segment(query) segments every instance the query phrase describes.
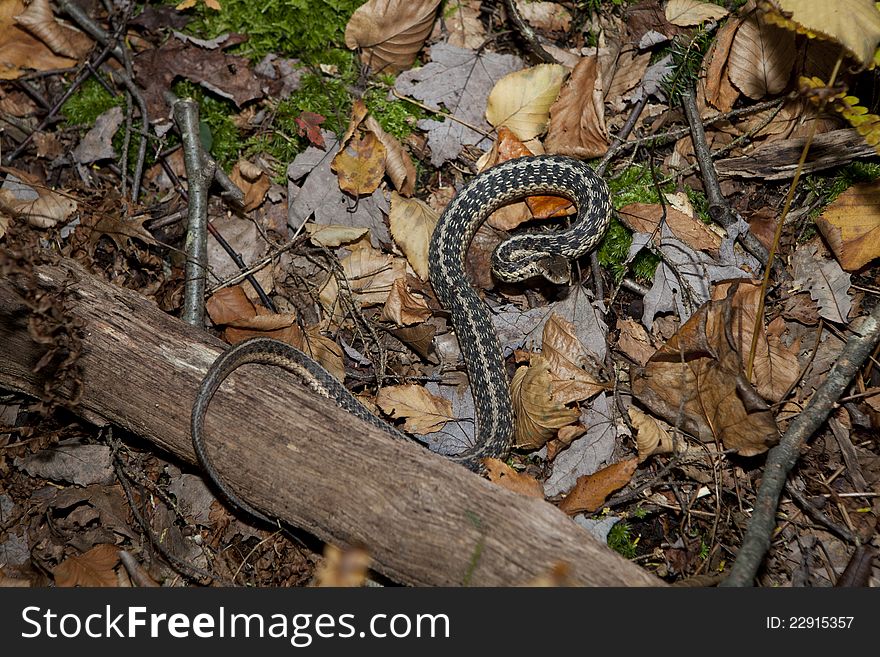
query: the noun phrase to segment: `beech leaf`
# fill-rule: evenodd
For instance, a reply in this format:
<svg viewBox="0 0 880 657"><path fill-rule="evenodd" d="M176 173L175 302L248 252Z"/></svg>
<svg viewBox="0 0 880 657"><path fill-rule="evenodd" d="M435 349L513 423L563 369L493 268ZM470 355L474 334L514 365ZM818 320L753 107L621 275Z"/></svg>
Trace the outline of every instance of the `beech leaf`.
<svg viewBox="0 0 880 657"><path fill-rule="evenodd" d="M453 419L451 402L445 398L434 395L427 391L423 386L413 384L381 387L376 398L376 404L388 415L397 419L405 419L403 427L405 431L424 435L441 430L446 423Z"/></svg>
<svg viewBox="0 0 880 657"><path fill-rule="evenodd" d="M429 243L438 219L437 213L421 200L405 198L393 191L389 216L390 231L394 240L406 256L408 262L419 277L423 280L427 280L429 271L428 256Z"/></svg>
<svg viewBox="0 0 880 657"><path fill-rule="evenodd" d="M856 271L880 256L880 183L855 184L842 194L825 209L821 216L816 219L816 223L835 255L842 268L847 271Z"/></svg>
<svg viewBox="0 0 880 657"><path fill-rule="evenodd" d="M519 139L526 141L542 134L547 126L550 107L557 97L567 72L563 66L555 64L541 64L506 75L496 83L489 96L486 111L486 119L495 127L505 126L515 133Z"/></svg>
<svg viewBox="0 0 880 657"><path fill-rule="evenodd" d="M375 71L386 73L397 73L410 67L431 30L440 0L369 0L354 12L346 27L345 34L345 45L351 49L361 49L361 60Z"/></svg>
<svg viewBox="0 0 880 657"><path fill-rule="evenodd" d="M600 83L600 73L596 57L583 57L575 67L559 97L550 109L551 118L547 137L545 143L549 152L589 159L606 153L609 144L604 118L604 101Z"/></svg>
<svg viewBox="0 0 880 657"><path fill-rule="evenodd" d="M666 6L665 13L666 19L674 25L681 27L695 26L706 21L717 20L728 15L728 10L718 5L696 0L669 0Z"/></svg>
<svg viewBox="0 0 880 657"><path fill-rule="evenodd" d="M732 83L749 98L757 100L780 92L787 86L795 60L795 35L791 32L766 22L757 14L753 14L742 23L738 30L731 46L728 65L728 74Z"/></svg>

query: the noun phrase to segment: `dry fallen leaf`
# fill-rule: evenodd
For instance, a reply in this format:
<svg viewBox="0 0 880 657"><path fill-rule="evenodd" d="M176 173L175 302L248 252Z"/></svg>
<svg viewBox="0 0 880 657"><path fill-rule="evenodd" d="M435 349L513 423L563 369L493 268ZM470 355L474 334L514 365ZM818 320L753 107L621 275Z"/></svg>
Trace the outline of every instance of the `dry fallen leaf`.
<svg viewBox="0 0 880 657"><path fill-rule="evenodd" d="M726 16L729 12L724 7L699 0L669 0L665 9L665 17L671 24L682 27L695 26L704 22L717 20Z"/></svg>
<svg viewBox="0 0 880 657"><path fill-rule="evenodd" d="M447 35L446 43L464 49L475 50L481 47L487 39L485 29L480 19L481 0L460 0L454 3L447 3L444 7L443 17ZM436 21L429 42L438 42L442 39L441 26L441 21Z"/></svg>
<svg viewBox="0 0 880 657"><path fill-rule="evenodd" d="M446 423L453 419L451 402L444 398L432 394L420 385L409 384L380 388L376 397L376 404L389 416L396 419L404 419L403 429L408 432L425 435L441 430Z"/></svg>
<svg viewBox="0 0 880 657"><path fill-rule="evenodd" d="M518 472L499 459L488 458L484 460L489 480L509 490L534 498L544 499L543 485L536 479L525 473Z"/></svg>
<svg viewBox="0 0 880 657"><path fill-rule="evenodd" d="M359 137L354 137L341 148L332 161L331 168L337 173L339 181L339 187L344 191L355 197L371 194L377 189L385 172L386 148L373 132L368 132Z"/></svg>
<svg viewBox="0 0 880 657"><path fill-rule="evenodd" d="M410 67L431 30L440 0L369 0L354 11L346 27L345 42L348 49L361 49L361 60L375 72L397 73Z"/></svg>
<svg viewBox="0 0 880 657"><path fill-rule="evenodd" d="M365 585L371 563L371 559L368 553L362 549L353 547L342 549L328 543L324 551L324 557L316 569L314 581L312 585L316 587L361 587Z"/></svg>
<svg viewBox="0 0 880 657"><path fill-rule="evenodd" d="M29 34L17 22L16 18L26 10L22 0L3 0L0 4L0 80L9 80L16 79L22 75L24 69L46 70L67 68L76 64L76 59L56 56L47 45Z"/></svg>
<svg viewBox="0 0 880 657"><path fill-rule="evenodd" d="M423 280L427 280L429 271L428 252L431 237L438 220L438 215L423 201L416 199L407 199L393 191L389 216L389 223L391 234L395 242L400 247L416 274Z"/></svg>
<svg viewBox="0 0 880 657"><path fill-rule="evenodd" d="M880 13L872 0L771 0L766 6L778 8L779 12L774 11L766 14L767 19L789 29L795 29L812 37L816 35L836 41L844 46L865 66L872 61L877 45L880 40Z"/></svg>
<svg viewBox="0 0 880 657"><path fill-rule="evenodd" d="M363 125L376 136L385 148L385 168L388 175L397 190L404 196L411 196L414 191L416 180L416 172L415 167L409 155L397 139L383 130L379 123L371 116L367 116Z"/></svg>
<svg viewBox="0 0 880 657"><path fill-rule="evenodd" d="M99 544L81 555L68 557L53 569L53 575L57 587L116 587L118 583L115 568L119 562L118 547L108 544Z"/></svg>
<svg viewBox="0 0 880 657"><path fill-rule="evenodd" d="M399 326L405 326L420 323L430 318L433 314L423 296L413 292L408 289L405 278L395 280L380 316L382 320L392 322Z"/></svg>
<svg viewBox="0 0 880 657"><path fill-rule="evenodd" d="M739 92L732 84L728 76L728 65L731 46L742 19L731 18L722 26L712 44L710 51L704 59L703 67L701 71L700 82L704 87L704 96L706 101L720 111L725 112L730 111L739 96Z"/></svg>
<svg viewBox="0 0 880 657"><path fill-rule="evenodd" d="M559 504L560 510L571 515L583 512L591 512L599 509L610 494L628 484L636 470L638 463L637 459L629 459L608 466L590 475L585 475L578 477L576 485Z"/></svg>
<svg viewBox="0 0 880 657"><path fill-rule="evenodd" d="M530 26L541 30L561 32L568 32L571 21L571 13L560 4L555 2L515 0L517 7L522 17Z"/></svg>
<svg viewBox="0 0 880 657"><path fill-rule="evenodd" d="M92 40L85 34L69 26L58 22L54 16L48 0L32 0L26 10L15 18L16 22L48 46L55 54L74 59L79 59L88 53L93 44Z"/></svg>
<svg viewBox="0 0 880 657"><path fill-rule="evenodd" d="M608 386L600 382L580 366L590 362L585 349L576 334L576 328L574 324L554 312L544 325L542 336L542 354L545 359L554 379L551 384L551 393L554 401L562 405L585 400L605 390Z"/></svg>
<svg viewBox="0 0 880 657"><path fill-rule="evenodd" d="M347 287L353 294L355 300L363 306L380 305L385 303L395 280L404 276L406 271L406 261L383 253L369 246L365 248L358 248L340 262L342 272L347 282ZM339 287L335 277L331 276L319 292L319 299L326 310L333 312L335 317L341 317L343 313L338 303Z"/></svg>
<svg viewBox="0 0 880 657"><path fill-rule="evenodd" d="M880 183L874 182L850 187L825 209L821 216L816 219L816 223L835 255L842 268L847 271L856 271L880 256Z"/></svg>
<svg viewBox="0 0 880 657"><path fill-rule="evenodd" d="M638 462L642 464L650 455L672 453L674 449L673 440L669 432L662 428L656 420L631 405L627 410L631 421L637 433Z"/></svg>
<svg viewBox="0 0 880 657"><path fill-rule="evenodd" d="M506 75L497 82L489 95L486 111L486 120L495 127L505 126L515 133L518 138L524 141L532 139L543 133L547 126L550 107L557 97L567 72L563 66L552 64L540 64L535 66Z"/></svg>
<svg viewBox="0 0 880 657"><path fill-rule="evenodd" d="M727 449L734 449L744 457L763 453L778 441L779 433L771 410L746 379L743 370L743 356L737 350L738 344L729 328L735 325L732 295L736 288L735 282L725 299L706 302L688 320L652 357L644 368L631 368L631 383L634 396L658 416L694 435L703 442L718 441Z"/></svg>
<svg viewBox="0 0 880 657"><path fill-rule="evenodd" d="M617 329L619 330L618 349L639 365L644 366L656 350L651 342L650 337L641 323L629 318L618 318L617 323Z"/></svg>
<svg viewBox="0 0 880 657"><path fill-rule="evenodd" d="M246 194L242 203L245 212L250 212L262 204L271 185L271 181L269 177L261 168L246 160L240 160L234 165L229 178Z"/></svg>
<svg viewBox="0 0 880 657"><path fill-rule="evenodd" d="M551 373L546 359L539 357L533 357L530 365L518 368L511 381L511 395L516 418L516 432L515 443L518 447L526 449L538 449L554 436L559 428L576 422L579 417L579 412L555 401L553 397L552 385L554 378Z"/></svg>
<svg viewBox="0 0 880 657"><path fill-rule="evenodd" d="M609 143L604 118L604 101L601 89L599 68L596 57L583 57L574 69L567 83L550 109L550 124L545 142L548 152L583 158L591 158L603 155L607 150Z"/></svg>
<svg viewBox="0 0 880 657"><path fill-rule="evenodd" d="M728 74L731 82L749 98L756 100L781 92L788 84L795 61L795 35L789 31L764 21L759 14L751 14L739 27L730 49L728 68Z"/></svg>
<svg viewBox="0 0 880 657"><path fill-rule="evenodd" d="M694 249L717 253L721 243L720 237L713 232L701 221L692 215L686 214L672 207L667 206L665 220L666 224L674 236ZM621 221L631 230L644 233L655 233L658 229L660 221L663 217L663 208L660 204L638 203L632 203L621 208L618 212Z"/></svg>
<svg viewBox="0 0 880 657"><path fill-rule="evenodd" d="M53 191L37 183L29 184L22 173L22 180L17 180L17 176L10 172L7 176L5 189L0 190L0 213L13 218L19 218L38 228L49 228L65 220L77 210L77 204L72 198Z"/></svg>
<svg viewBox="0 0 880 657"><path fill-rule="evenodd" d="M317 246L336 247L358 241L369 233L369 227L357 227L341 225L326 224L306 223L303 228L309 236L310 241Z"/></svg>

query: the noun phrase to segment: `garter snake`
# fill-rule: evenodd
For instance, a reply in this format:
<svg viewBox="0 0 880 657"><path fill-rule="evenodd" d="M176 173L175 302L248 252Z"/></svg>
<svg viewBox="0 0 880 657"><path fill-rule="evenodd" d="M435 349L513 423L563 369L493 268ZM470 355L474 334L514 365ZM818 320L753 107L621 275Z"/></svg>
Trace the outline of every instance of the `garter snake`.
<svg viewBox="0 0 880 657"><path fill-rule="evenodd" d="M467 280L464 265L467 250L479 226L497 208L533 195L558 195L571 201L578 210L573 226L563 231L515 235L498 246L493 254L492 272L502 281L517 281L541 275L555 284L569 281L571 260L591 251L602 238L610 220L611 206L607 185L588 165L573 159L556 156L532 156L504 162L476 176L459 191L438 220L429 245L429 278L439 302L448 311L450 322L457 337L469 377L477 423L477 439L474 446L450 458L478 472L485 457L505 458L510 450L514 429L514 418L502 354L488 309ZM201 466L227 500L248 513L270 522L269 518L239 497L223 482L206 451L203 434L204 420L209 402L225 378L247 362L281 367L297 375L316 393L335 402L338 406L399 439L412 439L370 412L342 384L306 354L285 343L267 338L252 338L228 349L213 362L200 386L191 416L191 431L194 450Z"/></svg>

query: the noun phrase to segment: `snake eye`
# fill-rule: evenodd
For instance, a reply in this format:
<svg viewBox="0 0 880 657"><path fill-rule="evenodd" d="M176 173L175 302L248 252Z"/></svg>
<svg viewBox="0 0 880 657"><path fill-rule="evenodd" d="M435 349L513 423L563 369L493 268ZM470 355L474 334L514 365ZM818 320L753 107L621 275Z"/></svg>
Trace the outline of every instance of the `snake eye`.
<svg viewBox="0 0 880 657"><path fill-rule="evenodd" d="M569 261L566 257L555 254L545 256L537 260L535 264L543 277L550 282L556 284L565 284L571 281L571 269Z"/></svg>

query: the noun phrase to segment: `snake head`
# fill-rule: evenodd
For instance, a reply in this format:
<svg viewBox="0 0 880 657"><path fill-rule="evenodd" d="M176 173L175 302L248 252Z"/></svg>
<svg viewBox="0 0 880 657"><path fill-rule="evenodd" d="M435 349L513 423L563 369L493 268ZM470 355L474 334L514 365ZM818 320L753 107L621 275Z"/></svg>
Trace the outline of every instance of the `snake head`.
<svg viewBox="0 0 880 657"><path fill-rule="evenodd" d="M554 254L547 254L534 262L541 276L551 283L556 284L566 284L570 282L571 278L571 268L569 260L565 256Z"/></svg>

